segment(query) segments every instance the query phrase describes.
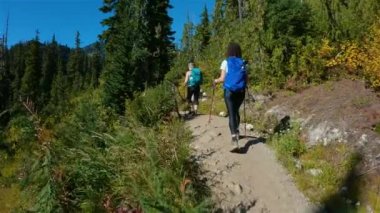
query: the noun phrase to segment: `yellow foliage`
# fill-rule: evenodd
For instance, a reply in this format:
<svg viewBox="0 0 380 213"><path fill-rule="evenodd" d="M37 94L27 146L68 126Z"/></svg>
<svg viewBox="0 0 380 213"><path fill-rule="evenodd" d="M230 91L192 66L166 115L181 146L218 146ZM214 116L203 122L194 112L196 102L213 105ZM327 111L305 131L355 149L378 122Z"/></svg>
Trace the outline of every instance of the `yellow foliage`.
<svg viewBox="0 0 380 213"><path fill-rule="evenodd" d="M365 40L363 45L359 45L357 42L347 41L340 45L340 47L336 49L330 46L329 40L323 40L321 49L319 51L319 56L327 58L325 66L328 68L340 67L347 71L350 74L364 74L364 75L370 84L370 86L376 89L380 89L380 22L373 26L373 27L367 38ZM329 58L334 51L338 52L334 57Z"/></svg>
<svg viewBox="0 0 380 213"><path fill-rule="evenodd" d="M364 55L362 50L356 42L352 42L348 41L342 44L339 48L338 53L337 55L326 62L326 67L330 68L339 66L343 68L348 71L349 74L357 73L359 70L363 65Z"/></svg>
<svg viewBox="0 0 380 213"><path fill-rule="evenodd" d="M322 38L322 43L321 47L318 52L319 56L322 58L330 57L331 55L335 50L335 48L330 45L330 41L328 39L324 38L323 40Z"/></svg>
<svg viewBox="0 0 380 213"><path fill-rule="evenodd" d="M351 74L363 74L369 82L372 87L376 89L380 89L380 23L376 24L362 46L361 46L356 42L352 42L348 41L343 43L338 50L338 54L334 57L326 61L326 68L340 67L346 70Z"/></svg>
<svg viewBox="0 0 380 213"><path fill-rule="evenodd" d="M377 23L372 29L372 30L368 39L366 40L365 45L366 52L363 66L364 70L364 74L373 88L378 89L380 89L380 23Z"/></svg>

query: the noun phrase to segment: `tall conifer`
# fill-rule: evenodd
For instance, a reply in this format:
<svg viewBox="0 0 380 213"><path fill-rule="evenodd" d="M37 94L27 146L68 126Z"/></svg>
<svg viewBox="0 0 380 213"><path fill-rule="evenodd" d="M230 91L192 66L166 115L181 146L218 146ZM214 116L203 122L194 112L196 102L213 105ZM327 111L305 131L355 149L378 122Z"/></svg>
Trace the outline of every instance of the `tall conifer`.
<svg viewBox="0 0 380 213"><path fill-rule="evenodd" d="M25 72L22 78L21 87L20 93L21 93L22 98L30 98L34 101L36 101L38 95L39 89L39 82L41 74L41 59L40 50L39 33L37 30L37 34L35 39L30 42L28 46L28 50L26 58L26 63Z"/></svg>
<svg viewBox="0 0 380 213"><path fill-rule="evenodd" d="M113 15L103 21L103 24L109 27L101 36L106 45L106 58L104 72L102 75L103 82L104 102L108 105L113 107L119 112L124 111L125 98L133 98L134 92L143 90L146 85L154 85L162 79L165 72L169 70L171 47L172 33L170 29L171 19L167 14L167 10L170 6L167 0L163 1L154 1L132 0L128 1L124 0L107 0L101 10L106 13L112 13Z"/></svg>
<svg viewBox="0 0 380 213"><path fill-rule="evenodd" d="M51 42L45 48L45 50L43 54L42 67L42 72L40 82L40 103L43 104L47 102L49 100L52 81L54 76L57 72L57 61L59 56L58 53L58 45L55 39L54 35Z"/></svg>

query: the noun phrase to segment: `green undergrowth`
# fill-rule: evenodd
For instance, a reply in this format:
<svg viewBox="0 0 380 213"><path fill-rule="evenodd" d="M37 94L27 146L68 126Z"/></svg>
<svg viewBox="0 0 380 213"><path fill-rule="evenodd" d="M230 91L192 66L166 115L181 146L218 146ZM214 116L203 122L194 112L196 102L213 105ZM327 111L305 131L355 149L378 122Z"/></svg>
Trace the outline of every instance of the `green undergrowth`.
<svg viewBox="0 0 380 213"><path fill-rule="evenodd" d="M59 119L57 123L37 124L37 117L25 115L15 118L6 132L7 143L17 151L16 156L20 155L20 160L10 162L0 166L2 176L0 176L0 200L1 212L7 212L11 210L23 212L116 212L121 210L151 212L207 212L211 205L208 201L209 189L198 180L199 168L190 159L190 152L189 145L191 138L191 132L186 129L184 122L170 116L174 106L173 102L160 100L169 100L172 96L171 89L164 84L154 88L148 89L134 100L127 103L125 116L118 116L113 111L102 104L99 91L87 92L71 100L72 109ZM29 147L32 152L19 153L22 144L35 144ZM31 129L35 129L39 129L37 139ZM10 158L11 154L5 153L2 158ZM36 125L31 128L30 123ZM21 160L27 157L27 161Z"/></svg>
<svg viewBox="0 0 380 213"><path fill-rule="evenodd" d="M333 143L326 146L319 145L307 147L301 136L300 126L293 123L290 129L274 134L270 137L269 144L275 151L278 158L287 169L293 177L298 188L313 202L318 204L329 211L336 212L360 212L364 206L359 203L368 203L375 209L375 203L365 198L371 194L367 187L362 187L363 185L355 173L355 166L359 163L360 159L358 155L347 144L341 143Z"/></svg>
<svg viewBox="0 0 380 213"><path fill-rule="evenodd" d="M17 116L12 118L0 137L0 189L0 212L11 212L15 209L21 206L27 205L28 201L22 202L22 186L22 180L25 176L26 172L24 165L29 160L30 152L33 149L35 141L35 132L32 121L28 116Z"/></svg>
<svg viewBox="0 0 380 213"><path fill-rule="evenodd" d="M380 123L376 125L375 124L374 130L376 133L380 134Z"/></svg>
<svg viewBox="0 0 380 213"><path fill-rule="evenodd" d="M19 205L20 197L20 187L17 180L17 174L20 167L20 158L13 159L9 158L7 153L0 151L0 158L1 162L0 169L0 212L11 212L11 210L15 208Z"/></svg>

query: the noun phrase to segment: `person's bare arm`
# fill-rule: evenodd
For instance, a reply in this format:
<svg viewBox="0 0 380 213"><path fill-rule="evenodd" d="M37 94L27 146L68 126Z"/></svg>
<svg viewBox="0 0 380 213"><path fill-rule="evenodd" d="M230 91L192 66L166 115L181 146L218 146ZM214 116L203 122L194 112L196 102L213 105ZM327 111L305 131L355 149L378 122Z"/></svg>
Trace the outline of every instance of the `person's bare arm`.
<svg viewBox="0 0 380 213"><path fill-rule="evenodd" d="M189 75L190 75L189 71L187 71L185 76L184 85L187 85L189 79Z"/></svg>
<svg viewBox="0 0 380 213"><path fill-rule="evenodd" d="M226 73L227 72L223 69L221 69L220 77L214 80L214 83L220 83L224 82Z"/></svg>

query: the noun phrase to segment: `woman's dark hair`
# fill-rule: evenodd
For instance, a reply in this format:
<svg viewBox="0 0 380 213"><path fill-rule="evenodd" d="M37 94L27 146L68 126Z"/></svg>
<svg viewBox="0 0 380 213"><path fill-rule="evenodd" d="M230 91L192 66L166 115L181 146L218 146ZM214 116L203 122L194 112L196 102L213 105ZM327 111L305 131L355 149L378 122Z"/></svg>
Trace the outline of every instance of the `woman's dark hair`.
<svg viewBox="0 0 380 213"><path fill-rule="evenodd" d="M235 57L242 58L242 51L240 45L236 43L232 42L228 45L227 53L226 51L226 57Z"/></svg>

